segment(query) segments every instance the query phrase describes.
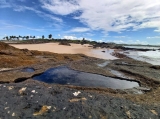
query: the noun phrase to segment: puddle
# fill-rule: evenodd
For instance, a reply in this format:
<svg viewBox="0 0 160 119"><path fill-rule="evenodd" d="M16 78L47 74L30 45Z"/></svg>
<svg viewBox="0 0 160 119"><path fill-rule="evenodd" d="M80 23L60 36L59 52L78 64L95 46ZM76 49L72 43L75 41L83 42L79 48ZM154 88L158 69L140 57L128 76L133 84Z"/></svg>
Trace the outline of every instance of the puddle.
<svg viewBox="0 0 160 119"><path fill-rule="evenodd" d="M35 71L35 69L33 68L24 68L20 71L25 72L31 73Z"/></svg>
<svg viewBox="0 0 160 119"><path fill-rule="evenodd" d="M126 78L123 74L118 71L111 69L108 70L114 75L115 75L119 77Z"/></svg>
<svg viewBox="0 0 160 119"><path fill-rule="evenodd" d="M135 79L125 75L122 73L116 70L115 70L108 68L108 69L112 74L117 76L118 77L119 77L131 80L135 80Z"/></svg>
<svg viewBox="0 0 160 119"><path fill-rule="evenodd" d="M105 61L104 63L96 64L100 67L103 67L107 66L110 62L111 61Z"/></svg>
<svg viewBox="0 0 160 119"><path fill-rule="evenodd" d="M67 85L83 86L90 87L101 87L105 88L120 89L127 89L135 87L137 87L140 85L136 82L132 81L122 80L114 78L106 77L101 75L89 73L87 73L79 71L73 70L69 68L63 66L63 67L52 68L47 70L47 71L40 75L33 77L34 80L37 80L42 81L48 83L53 83Z"/></svg>
<svg viewBox="0 0 160 119"><path fill-rule="evenodd" d="M105 49L99 48L100 49L96 48L98 49L92 49L90 53L87 55L91 56L103 59L110 60L114 60L119 58L116 57L111 55L114 51L114 49L109 49L103 48ZM103 52L102 53L102 51L103 51Z"/></svg>

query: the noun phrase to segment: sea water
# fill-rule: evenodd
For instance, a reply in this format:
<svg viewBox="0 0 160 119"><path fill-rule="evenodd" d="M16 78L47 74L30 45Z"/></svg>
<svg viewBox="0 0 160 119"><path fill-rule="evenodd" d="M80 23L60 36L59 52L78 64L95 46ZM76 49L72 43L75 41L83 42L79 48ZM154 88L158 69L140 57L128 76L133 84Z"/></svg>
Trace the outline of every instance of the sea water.
<svg viewBox="0 0 160 119"><path fill-rule="evenodd" d="M159 49L158 51L159 47L151 47L137 46L127 46L125 47L135 48L150 49L155 49L155 51L128 51L128 53L125 53L126 55L134 59L147 62L154 65L160 65L160 51Z"/></svg>

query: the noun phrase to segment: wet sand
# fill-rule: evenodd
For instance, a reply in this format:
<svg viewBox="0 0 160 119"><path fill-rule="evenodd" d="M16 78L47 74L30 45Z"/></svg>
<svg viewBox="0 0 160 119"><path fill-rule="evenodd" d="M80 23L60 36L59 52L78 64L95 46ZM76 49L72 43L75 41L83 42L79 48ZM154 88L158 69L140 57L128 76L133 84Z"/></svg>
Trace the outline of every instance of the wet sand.
<svg viewBox="0 0 160 119"><path fill-rule="evenodd" d="M90 45L88 44L83 44L85 45L77 44L71 44L71 46L60 45L57 43L45 43L43 44L12 44L12 46L13 46L20 49L39 50L37 51L47 51L55 53L64 54L84 54L88 56L93 57L104 59L108 59L111 60L118 59L110 54L110 53L114 51L113 50L101 49L94 49L91 47L87 47ZM102 51L107 51L103 53Z"/></svg>

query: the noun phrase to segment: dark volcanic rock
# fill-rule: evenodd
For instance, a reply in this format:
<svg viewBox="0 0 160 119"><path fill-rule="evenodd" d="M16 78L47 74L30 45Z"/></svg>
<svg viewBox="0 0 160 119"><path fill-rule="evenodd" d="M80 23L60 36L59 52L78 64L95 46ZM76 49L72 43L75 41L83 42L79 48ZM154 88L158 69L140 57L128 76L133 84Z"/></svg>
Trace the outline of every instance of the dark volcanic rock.
<svg viewBox="0 0 160 119"><path fill-rule="evenodd" d="M129 50L142 51L151 51L155 49L149 49L135 48L130 48L124 47L121 45L113 43L107 43L103 42L101 43L95 43L93 46L93 48L99 47L102 48L107 48L116 49Z"/></svg>
<svg viewBox="0 0 160 119"><path fill-rule="evenodd" d="M152 49L147 49L135 48L129 48L123 47L120 49L124 50L128 50L141 51L152 51Z"/></svg>
<svg viewBox="0 0 160 119"><path fill-rule="evenodd" d="M36 82L32 82L28 81L28 82L13 84L4 84L0 85L1 100L0 103L0 118L7 119L15 118L15 119L19 118L42 119L49 119L53 118L58 119L68 119L68 118L72 119L79 118L86 119L88 118L101 119L105 118L110 119L125 119L129 118L144 119L142 118L148 119L152 118L153 119L159 119L160 109L159 105L157 107L150 105L150 106L138 104L125 99L97 93L93 92L89 92L81 90L72 89L60 86L54 85L48 85ZM75 92L79 92L79 95L77 96L74 95Z"/></svg>
<svg viewBox="0 0 160 119"><path fill-rule="evenodd" d="M61 45L72 46L66 41L62 41L58 44Z"/></svg>
<svg viewBox="0 0 160 119"><path fill-rule="evenodd" d="M156 65L149 67L155 69L160 69L160 66L154 66Z"/></svg>
<svg viewBox="0 0 160 119"><path fill-rule="evenodd" d="M117 52L113 52L112 55L119 58L126 58L127 56L123 54Z"/></svg>

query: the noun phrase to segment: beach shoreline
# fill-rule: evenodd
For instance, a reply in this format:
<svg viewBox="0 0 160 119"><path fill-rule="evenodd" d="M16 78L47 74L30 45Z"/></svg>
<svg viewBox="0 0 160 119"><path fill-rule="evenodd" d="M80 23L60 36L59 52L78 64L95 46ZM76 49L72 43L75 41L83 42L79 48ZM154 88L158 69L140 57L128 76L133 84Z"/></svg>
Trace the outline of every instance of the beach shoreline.
<svg viewBox="0 0 160 119"><path fill-rule="evenodd" d="M110 51L109 49L105 48L98 48L94 49L90 46L92 45L86 44L82 45L80 44L76 44L72 43L70 45L72 46L60 45L58 44L60 43L44 43L40 44L10 44L11 46L21 49L35 50L42 51L46 51L54 53L63 54L83 54L87 56L92 57L103 59L112 60L117 59L119 59L111 55L112 52L114 52L114 50Z"/></svg>
<svg viewBox="0 0 160 119"><path fill-rule="evenodd" d="M81 118L87 118L91 117L96 118L118 118L116 117L125 118L139 118L147 117L151 118L158 119L160 114L160 107L159 109L160 102L159 98L160 90L160 76L159 67L155 67L154 65L129 58L127 56L119 54L119 49L113 53L120 59L113 60L109 60L92 57L87 56L82 54L63 54L54 53L47 51L44 52L24 49L28 47L23 47L20 49L14 48L7 44L1 43L0 57L1 59L0 65L1 69L8 68L13 68L8 70L0 71L1 80L0 89L2 96L0 104L1 104L0 111L1 113L0 118L46 118L71 118L69 117L77 118L77 116ZM33 77L39 75L43 73L47 70L51 68L59 67L61 66L65 66L77 71L90 73L123 80L131 81L135 81L139 83L141 87L136 87L122 90L109 88L95 87L89 87L69 85L52 84L48 84L41 81L33 80ZM105 48L99 48L93 49L84 45L78 44L80 48L85 49L86 47L85 53L88 49L95 50L97 54L101 53L102 55L111 54L113 50ZM65 48L70 48L76 52L81 51L81 49L77 49L77 51L71 46L57 45L62 53L61 47ZM77 93L81 93L76 96L73 94ZM36 44L31 47L35 48ZM52 48L53 50L53 45L50 44ZM31 68L34 71L30 71ZM141 115L143 113L146 115ZM46 49L46 45L44 48ZM56 49L56 45L54 48Z"/></svg>

